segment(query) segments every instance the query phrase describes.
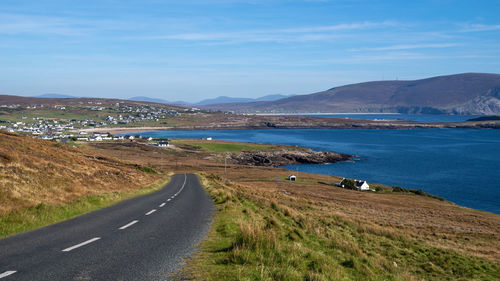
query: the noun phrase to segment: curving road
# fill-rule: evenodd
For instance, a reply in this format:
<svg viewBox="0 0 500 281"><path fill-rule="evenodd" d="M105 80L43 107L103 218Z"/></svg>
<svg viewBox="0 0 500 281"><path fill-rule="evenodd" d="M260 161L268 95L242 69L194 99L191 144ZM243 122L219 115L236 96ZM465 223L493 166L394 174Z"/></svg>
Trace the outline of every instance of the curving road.
<svg viewBox="0 0 500 281"><path fill-rule="evenodd" d="M92 212L73 219L0 240L0 281L17 280L168 280L168 274L178 269L182 258L190 255L197 243L203 239L209 228L214 210L213 202L203 189L195 175L174 175L169 184L157 192L125 201L104 209Z"/></svg>

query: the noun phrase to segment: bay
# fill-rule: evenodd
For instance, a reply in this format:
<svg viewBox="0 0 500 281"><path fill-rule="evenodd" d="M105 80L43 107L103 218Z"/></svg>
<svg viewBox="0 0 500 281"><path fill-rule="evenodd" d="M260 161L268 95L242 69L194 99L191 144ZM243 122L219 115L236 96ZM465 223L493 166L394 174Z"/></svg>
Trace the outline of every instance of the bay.
<svg viewBox="0 0 500 281"><path fill-rule="evenodd" d="M420 189L466 207L484 210L500 214L500 183L498 179L500 168L500 130L478 129L421 129L387 130L329 129L270 129L266 130L223 130L201 131L158 131L141 133L145 136L172 138L201 138L212 137L213 139L274 144L283 144L304 146L316 150L337 152L358 155L357 161L313 165L308 164L292 165L284 167L294 171L334 175L365 180L369 182Z"/></svg>

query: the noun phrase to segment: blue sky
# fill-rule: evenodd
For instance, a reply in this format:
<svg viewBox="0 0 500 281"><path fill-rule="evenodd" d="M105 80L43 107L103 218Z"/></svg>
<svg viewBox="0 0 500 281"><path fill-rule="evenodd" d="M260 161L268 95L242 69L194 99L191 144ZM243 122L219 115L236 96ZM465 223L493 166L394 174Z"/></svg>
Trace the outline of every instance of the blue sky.
<svg viewBox="0 0 500 281"><path fill-rule="evenodd" d="M26 1L22 0L1 0L0 8L0 94L35 95L46 93L59 93L77 96L112 97L123 98L142 95L167 99L193 101L223 95L238 97L256 97L271 94L306 94L349 83L377 80L426 78L431 76L469 72L500 73L500 1L468 1L426 0L420 1L274 0L195 0L173 1L151 0L134 1L102 0L73 1L63 0Z"/></svg>

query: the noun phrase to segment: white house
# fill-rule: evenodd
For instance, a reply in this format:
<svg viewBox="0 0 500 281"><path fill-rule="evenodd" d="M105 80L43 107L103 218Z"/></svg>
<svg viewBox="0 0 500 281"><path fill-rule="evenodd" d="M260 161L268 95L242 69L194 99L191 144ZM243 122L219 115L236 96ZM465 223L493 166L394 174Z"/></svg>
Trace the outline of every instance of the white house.
<svg viewBox="0 0 500 281"><path fill-rule="evenodd" d="M296 176L294 175L289 175L288 178L289 181L296 181Z"/></svg>
<svg viewBox="0 0 500 281"><path fill-rule="evenodd" d="M356 185L357 189L361 191L365 191L370 190L369 184L365 181L359 180L355 180Z"/></svg>
<svg viewBox="0 0 500 281"><path fill-rule="evenodd" d="M369 184L366 181L354 179L355 180L348 180L350 181L354 181L354 187L351 186L351 184L347 184L349 183L345 181L349 179L344 178L339 182L341 183L335 184L338 186L344 188L354 189L361 191L365 191L370 190Z"/></svg>

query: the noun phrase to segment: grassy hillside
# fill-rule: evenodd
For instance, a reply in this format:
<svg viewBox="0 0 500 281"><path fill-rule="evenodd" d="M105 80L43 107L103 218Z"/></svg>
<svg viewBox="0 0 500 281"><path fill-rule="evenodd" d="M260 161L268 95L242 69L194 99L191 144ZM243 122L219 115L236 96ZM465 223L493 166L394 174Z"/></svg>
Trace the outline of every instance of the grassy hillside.
<svg viewBox="0 0 500 281"><path fill-rule="evenodd" d="M370 199L371 195L354 191L330 192L328 187L314 187L313 181L295 186L285 183L272 187L261 180L253 185L228 181L214 175L203 175L202 180L218 207L218 213L208 239L202 243L202 251L188 263L188 267L177 277L181 279L186 277L198 280L498 280L500 276L498 233L499 221L498 216L492 215L494 223L480 229L460 229L469 223L458 223L457 218L444 217L447 207L459 211L460 207L433 199L410 196L382 195ZM483 212L464 212L460 215L477 215L478 221L484 221ZM339 205L339 201L348 201L354 198L357 203ZM408 221L410 208L416 217ZM403 202L383 202L391 198ZM410 206L402 207L410 201L417 201ZM386 213L390 205L394 214ZM436 212L432 216L423 212Z"/></svg>
<svg viewBox="0 0 500 281"><path fill-rule="evenodd" d="M116 200L132 195L137 189L155 182L161 178L158 174L149 173L151 170L138 165L118 161L92 152L84 151L62 144L4 132L0 130L0 236L2 236L61 220ZM67 208L69 204L81 204L78 208Z"/></svg>

